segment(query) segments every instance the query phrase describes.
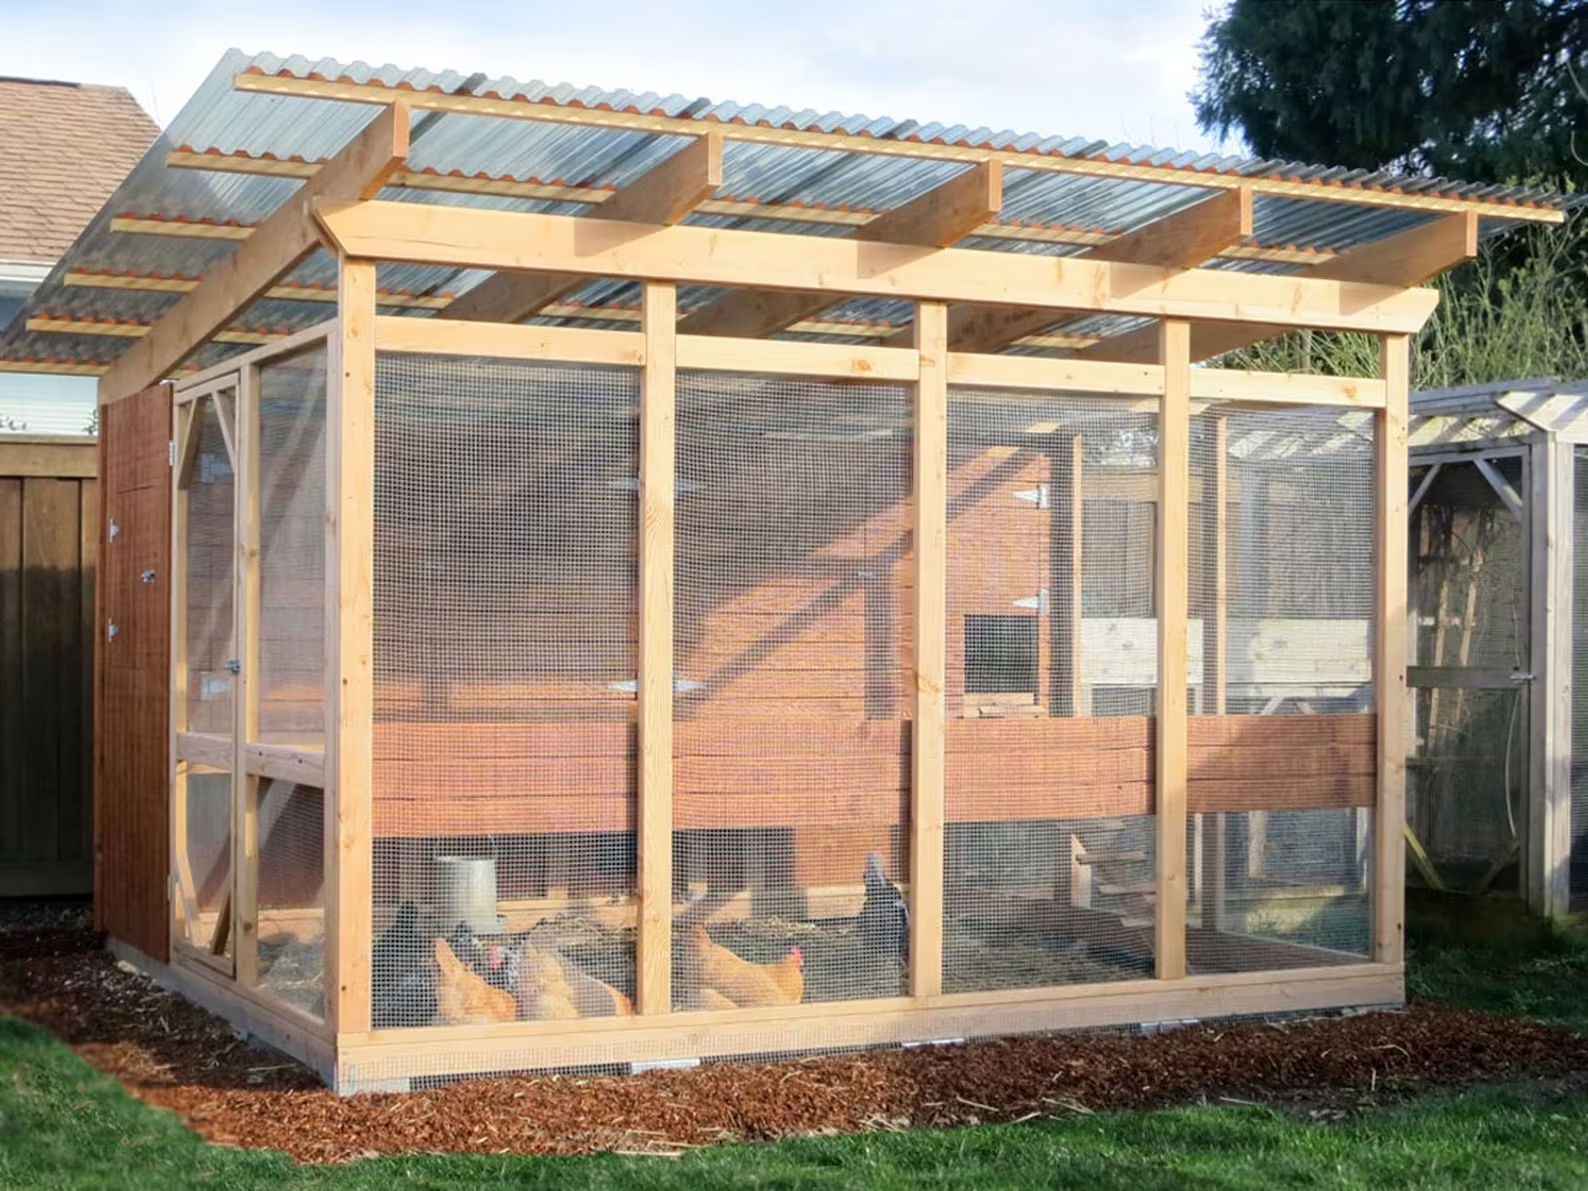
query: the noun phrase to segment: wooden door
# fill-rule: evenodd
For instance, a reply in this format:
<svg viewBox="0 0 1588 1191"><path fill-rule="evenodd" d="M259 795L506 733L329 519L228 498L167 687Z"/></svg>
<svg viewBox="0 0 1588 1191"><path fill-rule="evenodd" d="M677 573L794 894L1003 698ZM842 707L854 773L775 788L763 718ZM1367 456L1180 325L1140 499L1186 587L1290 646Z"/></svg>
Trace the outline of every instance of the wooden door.
<svg viewBox="0 0 1588 1191"><path fill-rule="evenodd" d="M159 385L103 408L100 427L102 516L99 541L99 582L95 628L95 803L94 810L96 919L100 928L161 962L168 958L169 768L171 517L171 393L169 385Z"/></svg>

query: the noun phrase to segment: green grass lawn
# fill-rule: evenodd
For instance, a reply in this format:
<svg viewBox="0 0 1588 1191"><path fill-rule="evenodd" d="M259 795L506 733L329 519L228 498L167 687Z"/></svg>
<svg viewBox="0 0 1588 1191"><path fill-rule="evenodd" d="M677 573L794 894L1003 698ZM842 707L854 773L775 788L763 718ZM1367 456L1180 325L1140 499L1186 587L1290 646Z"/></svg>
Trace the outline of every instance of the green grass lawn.
<svg viewBox="0 0 1588 1191"><path fill-rule="evenodd" d="M13 1019L0 1018L0 1188L296 1188L363 1189L495 1187L707 1191L716 1188L1128 1188L1418 1187L1494 1189L1588 1187L1588 1093L1512 1087L1428 1095L1399 1108L1368 1111L1345 1123L1308 1123L1260 1108L1216 1107L1095 1115L1017 1125L795 1141L766 1146L706 1148L675 1158L537 1159L433 1156L373 1160L335 1167L298 1167L278 1155L205 1145L171 1115L145 1107L46 1033ZM1414 994L1588 1029L1588 952L1563 942L1521 950L1424 947L1415 951L1409 983Z"/></svg>

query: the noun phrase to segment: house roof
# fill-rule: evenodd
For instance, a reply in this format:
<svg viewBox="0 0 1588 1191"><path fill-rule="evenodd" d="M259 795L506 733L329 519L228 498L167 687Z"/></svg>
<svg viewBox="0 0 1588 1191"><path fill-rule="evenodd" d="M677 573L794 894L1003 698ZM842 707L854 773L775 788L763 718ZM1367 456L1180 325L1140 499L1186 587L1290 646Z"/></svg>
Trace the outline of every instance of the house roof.
<svg viewBox="0 0 1588 1191"><path fill-rule="evenodd" d="M938 185L981 159L1003 165L1003 204L996 221L976 228L956 246L977 251L1075 256L1236 185L1253 189L1254 236L1203 267L1274 273L1295 273L1459 211L1478 216L1480 235L1493 236L1522 221L1558 220L1566 200L1541 191L1114 144L1091 140L542 83L229 51L0 339L0 369L101 373L207 273L394 98L406 95L416 112L408 166L391 177L380 198L582 217L710 126L723 130L723 185L684 220L698 226L837 237ZM200 368L334 314L336 264L322 249L292 271L191 361ZM380 306L393 313L425 317L489 276L477 270L383 263L377 277ZM853 298L780 335L839 344L876 342L910 321L912 305L881 298ZM639 297L633 283L594 279L530 320L549 325L611 327L634 321ZM1141 318L1059 314L1052 326L1003 350L1016 354L1065 354L1139 328ZM685 314L719 296L710 286L683 286L678 303Z"/></svg>
<svg viewBox="0 0 1588 1191"><path fill-rule="evenodd" d="M53 263L69 249L78 235L159 135L159 129L124 87L0 78L0 217L0 260Z"/></svg>

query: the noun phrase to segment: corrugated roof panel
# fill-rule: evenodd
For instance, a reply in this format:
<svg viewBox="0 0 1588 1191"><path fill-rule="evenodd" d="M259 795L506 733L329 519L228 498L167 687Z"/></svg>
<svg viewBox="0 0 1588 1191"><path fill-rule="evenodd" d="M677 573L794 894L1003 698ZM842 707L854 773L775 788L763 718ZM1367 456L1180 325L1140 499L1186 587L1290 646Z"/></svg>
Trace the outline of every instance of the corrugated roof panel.
<svg viewBox="0 0 1588 1191"><path fill-rule="evenodd" d="M168 167L165 153L176 148L311 162L330 157L377 115L377 105L238 91L233 79L242 72L335 80L693 119L946 144L1164 168L1161 178L1137 179L1007 167L1001 222L1067 229L1058 239L1128 232L1209 196L1203 174L1279 178L1502 202L1562 205L1560 197L1510 188L1172 150L1087 139L586 87L267 54L250 56L233 50L220 62L0 340L0 356L114 359L130 340L27 332L22 319L39 311L85 318L152 321L177 300L169 294L61 284L66 270L201 277L234 252L238 239L115 231L110 224L118 216L156 217L173 231L205 224L246 228L266 219L299 184L290 178ZM683 136L482 115L418 111L414 119L409 171L593 187L622 186L678 150ZM892 209L968 167L963 163L821 147L728 140L720 198L869 212ZM1322 188L1318 199L1260 194L1255 203L1256 244L1342 251L1378 240L1431 218L1418 212L1333 202ZM568 215L588 215L589 204L389 186L382 199ZM380 287L407 294L462 293L485 278L485 272L384 264L377 275ZM850 234L854 224L783 218L774 212L764 216L695 213L689 223L828 237ZM238 317L240 325L305 326L325 316L329 303L265 299ZM1083 253L1088 244L973 235L962 246L981 250L1059 256ZM906 322L908 307L870 298L840 304L842 317ZM595 281L569 296L586 305L638 300L633 284ZM334 286L334 263L320 251L283 279L290 284ZM1216 267L1281 273L1300 266L1270 261L1219 260ZM718 291L685 286L680 301L686 311L712 299ZM1504 229L1506 220L1485 218L1485 237ZM1131 327L1139 320L1115 319L1100 326ZM243 349L215 345L205 356Z"/></svg>

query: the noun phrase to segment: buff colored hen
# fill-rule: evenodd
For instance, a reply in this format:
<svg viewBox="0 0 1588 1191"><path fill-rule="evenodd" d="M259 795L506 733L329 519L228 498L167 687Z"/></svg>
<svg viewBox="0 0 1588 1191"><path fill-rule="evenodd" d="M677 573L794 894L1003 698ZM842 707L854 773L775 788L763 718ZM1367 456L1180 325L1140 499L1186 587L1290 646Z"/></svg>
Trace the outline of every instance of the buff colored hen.
<svg viewBox="0 0 1588 1191"><path fill-rule="evenodd" d="M569 1020L588 1017L629 1016L633 1014L632 1002L626 996L572 964L553 948L533 946L525 943L518 958L518 973L515 991L518 1015L523 1020Z"/></svg>
<svg viewBox="0 0 1588 1191"><path fill-rule="evenodd" d="M698 1001L704 998L708 1007L765 1007L800 1003L804 992L803 957L799 948L794 946L780 959L769 964L752 963L713 941L703 925L697 925L688 933L684 955L685 971ZM728 1006L712 1004L709 993L729 1002Z"/></svg>
<svg viewBox="0 0 1588 1191"><path fill-rule="evenodd" d="M505 990L495 988L461 961L445 939L437 938L434 942L434 955L437 968L436 991L437 1021L444 1025L483 1024L514 1021L517 1015L517 1005L513 996Z"/></svg>

